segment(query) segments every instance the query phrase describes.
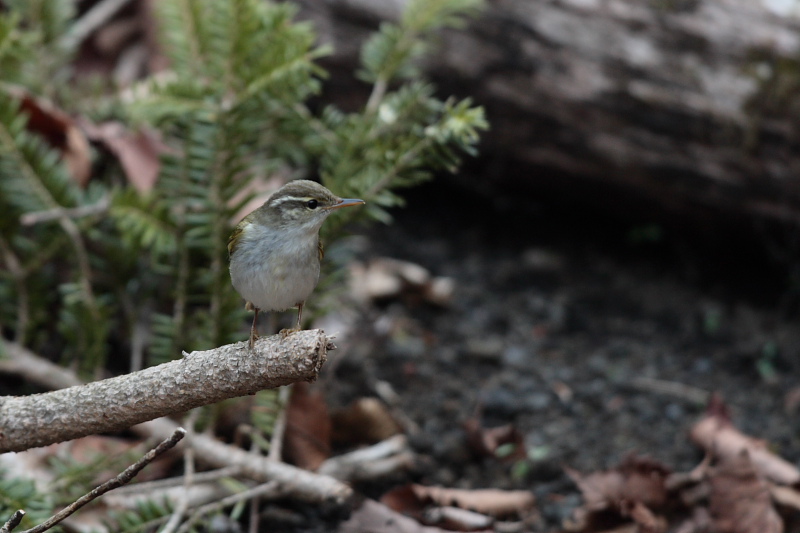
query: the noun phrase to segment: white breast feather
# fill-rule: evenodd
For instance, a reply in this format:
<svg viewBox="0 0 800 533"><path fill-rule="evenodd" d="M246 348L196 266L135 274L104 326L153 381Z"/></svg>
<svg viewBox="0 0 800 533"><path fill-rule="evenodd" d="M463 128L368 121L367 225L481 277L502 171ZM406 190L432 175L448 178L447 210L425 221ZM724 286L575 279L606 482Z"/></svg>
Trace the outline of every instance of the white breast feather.
<svg viewBox="0 0 800 533"><path fill-rule="evenodd" d="M233 254L230 263L230 271L232 283L241 296L263 311L280 311L293 307L306 300L316 286L319 276L319 267L316 228L311 236L306 228L298 228L291 235L292 230L283 230L280 241L275 238L275 234L263 226L251 224L245 231L246 235Z"/></svg>

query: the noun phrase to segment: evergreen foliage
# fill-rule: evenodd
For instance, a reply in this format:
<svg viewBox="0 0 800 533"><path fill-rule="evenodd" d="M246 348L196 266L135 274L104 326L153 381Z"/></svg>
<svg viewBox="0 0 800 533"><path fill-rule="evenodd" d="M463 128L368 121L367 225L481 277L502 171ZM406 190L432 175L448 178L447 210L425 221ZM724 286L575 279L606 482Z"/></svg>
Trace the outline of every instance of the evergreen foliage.
<svg viewBox="0 0 800 533"><path fill-rule="evenodd" d="M126 511L112 511L105 525L108 531L113 531L117 533L145 533L158 530L158 527L166 523L173 511L172 505L165 501L157 501L153 499L137 501L134 508ZM190 530L194 533L197 529Z"/></svg>
<svg viewBox="0 0 800 533"><path fill-rule="evenodd" d="M45 520L52 514L53 508L52 497L42 493L37 489L33 480L8 475L7 471L0 469L0 517L3 517L0 523L5 522L17 509L24 509L26 513L20 527L29 528Z"/></svg>
<svg viewBox="0 0 800 533"><path fill-rule="evenodd" d="M482 110L467 100L438 100L433 87L419 78L418 63L440 28L459 26L480 7L481 0L411 0L399 23L386 23L363 46L358 77L373 87L361 111L346 113L332 104L316 111L306 101L320 92L326 74L316 61L329 51L316 45L312 25L295 21L296 6L259 0L162 0L155 3L162 47L170 61L171 73L144 80L128 97L109 103L109 96L88 109L74 97L79 88L68 76L75 49L73 0L10 0L0 15L0 274L0 339L14 340L36 352L79 363L85 373L96 373L105 367L107 354L115 354L114 371L123 371L124 353L144 353L147 366L181 356L181 352L214 347L246 338L246 319L241 299L229 285L226 242L236 217L253 196L245 192L253 182L277 174L316 178L337 194L366 199L367 207L330 218L323 235L328 245L343 235L343 225L361 218L389 222L388 208L403 204L397 190L431 178L439 170L456 171L463 154L474 154L480 130L487 128ZM58 150L27 127L29 118L22 106L22 94L48 99L70 112L78 109L98 121L111 118L158 129L169 148L154 190L141 194L125 181L118 166L96 152L95 173L87 187L76 184ZM253 413L256 427L267 434L275 420L269 409L278 399L267 393L258 399L266 411ZM157 505L126 517L124 530L131 531L168 510ZM31 225L22 224L22 216L51 211L62 215ZM103 204L109 207L79 218L62 210ZM0 482L0 501L13 497L12 487ZM36 506L19 503L30 513Z"/></svg>
<svg viewBox="0 0 800 533"><path fill-rule="evenodd" d="M389 221L386 208L403 203L396 190L430 178L434 171L456 169L462 153L473 153L479 130L486 127L482 112L468 101L439 101L430 85L418 79L417 63L438 28L458 25L479 6L478 0L413 1L398 24L386 23L364 46L359 77L373 84L371 97L360 112L346 113L331 105L314 114L305 101L319 92L324 72L315 61L327 51L317 46L311 25L292 21L297 9L292 4L245 0L228 2L169 0L155 3L164 50L171 62L171 74L144 81L133 98L113 107L131 122L158 127L169 147L155 191L142 195L116 176L93 180L86 190L75 184L56 149L26 128L27 115L20 109L19 90L8 89L11 82L36 96L47 78L29 66L43 62L54 72L68 72L71 2L13 2L0 21L0 65L5 73L0 98L0 245L7 268L0 276L0 318L4 333L39 351L58 348L64 359L78 358L86 371L101 365L110 347L126 347L133 332L146 321L148 363L157 363L176 357L183 350L203 349L240 339L244 318L240 300L229 284L225 243L235 216L252 197L242 193L254 179L288 172L300 177L316 171L324 184L341 195L365 198L367 207L332 218L323 232L328 244L340 236L342 226L357 216ZM110 198L107 213L74 220L65 217L26 228L18 220L26 213L90 205L104 197ZM62 95L52 88L42 93L59 100Z"/></svg>

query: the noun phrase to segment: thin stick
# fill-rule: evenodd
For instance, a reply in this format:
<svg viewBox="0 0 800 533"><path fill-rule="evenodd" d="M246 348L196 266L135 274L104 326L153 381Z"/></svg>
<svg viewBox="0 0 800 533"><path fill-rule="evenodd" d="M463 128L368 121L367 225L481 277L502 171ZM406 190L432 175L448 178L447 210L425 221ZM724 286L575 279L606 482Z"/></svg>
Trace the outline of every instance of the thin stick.
<svg viewBox="0 0 800 533"><path fill-rule="evenodd" d="M280 411L276 420L272 435L268 456L269 460L282 461L282 449L283 439L287 425L287 418L288 404L293 386L290 384L279 389L278 395L280 407Z"/></svg>
<svg viewBox="0 0 800 533"><path fill-rule="evenodd" d="M72 219L105 213L110 208L110 198L104 197L94 204L81 206L72 208L59 207L41 211L31 212L21 215L20 222L23 226L30 226L45 222L61 219L63 217L67 217Z"/></svg>
<svg viewBox="0 0 800 533"><path fill-rule="evenodd" d="M103 0L96 4L77 21L72 26L69 32L62 40L62 44L67 48L80 44L84 39L109 20L123 7L130 1L128 0Z"/></svg>
<svg viewBox="0 0 800 533"><path fill-rule="evenodd" d="M260 529L260 514L259 510L260 506L260 497L257 496L252 499L250 507L249 522L249 527L248 529L249 533L258 533Z"/></svg>
<svg viewBox="0 0 800 533"><path fill-rule="evenodd" d="M693 403L701 405L707 404L711 394L706 390L681 383L644 377L637 377L630 382L630 386L636 389L649 392L653 392L670 396Z"/></svg>
<svg viewBox="0 0 800 533"><path fill-rule="evenodd" d="M218 501L198 508L188 521L184 523L177 533L187 533L203 516L258 496L258 497L265 496L274 497L281 492L280 484L275 481L271 481L230 496L229 496Z"/></svg>
<svg viewBox="0 0 800 533"><path fill-rule="evenodd" d="M10 533L13 529L17 527L26 514L24 510L17 510L5 524L0 529L0 533Z"/></svg>
<svg viewBox="0 0 800 533"><path fill-rule="evenodd" d="M183 492L167 524L162 528L161 533L171 533L175 532L189 509L190 497L190 490L194 482L195 468L195 457L194 450L189 446L184 452L184 475ZM200 410L195 408L187 416L185 420L188 434L189 435L188 442L190 442L195 433L194 429Z"/></svg>
<svg viewBox="0 0 800 533"><path fill-rule="evenodd" d="M115 492L115 495L126 494L134 495L144 493L150 493L179 486L185 483L183 475L159 480L133 484L121 488ZM242 469L238 466L231 466L194 474L194 484L201 484L216 481L222 478L229 477L234 477L241 475Z"/></svg>
<svg viewBox="0 0 800 533"><path fill-rule="evenodd" d="M22 533L43 533L65 519L90 502L102 495L114 489L130 482L139 472L156 458L175 446L186 434L185 429L178 427L170 437L166 439L136 462L114 478L92 490L41 524Z"/></svg>
<svg viewBox="0 0 800 533"><path fill-rule="evenodd" d="M18 258L14 253L9 243L8 243L0 236L0 250L5 264L13 278L17 289L17 320L15 328L15 332L14 341L21 344L25 344L25 335L29 319L29 299L26 281L27 274L21 264Z"/></svg>

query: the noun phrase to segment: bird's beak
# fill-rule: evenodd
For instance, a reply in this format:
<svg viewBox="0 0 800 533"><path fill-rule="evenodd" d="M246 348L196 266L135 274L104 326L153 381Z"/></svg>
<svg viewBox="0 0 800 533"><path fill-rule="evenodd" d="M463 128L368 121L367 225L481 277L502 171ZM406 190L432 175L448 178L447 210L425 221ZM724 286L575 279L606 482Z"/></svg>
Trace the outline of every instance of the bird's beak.
<svg viewBox="0 0 800 533"><path fill-rule="evenodd" d="M328 208L328 209L332 210L341 208L346 207L358 205L365 204L365 201L360 199L350 199L346 198L344 199L340 199L339 202Z"/></svg>

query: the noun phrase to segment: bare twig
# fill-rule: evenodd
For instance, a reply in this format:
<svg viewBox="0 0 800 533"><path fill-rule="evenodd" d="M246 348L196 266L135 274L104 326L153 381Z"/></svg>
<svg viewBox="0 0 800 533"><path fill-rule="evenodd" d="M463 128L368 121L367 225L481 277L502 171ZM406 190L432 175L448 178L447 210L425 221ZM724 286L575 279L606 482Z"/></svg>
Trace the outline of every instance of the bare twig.
<svg viewBox="0 0 800 533"><path fill-rule="evenodd" d="M280 411L276 420L272 434L268 456L269 459L275 461L282 461L282 449L283 439L287 424L287 408L292 389L292 385L283 387L279 390L278 397L280 407Z"/></svg>
<svg viewBox="0 0 800 533"><path fill-rule="evenodd" d="M403 409L399 407L400 399L398 395L389 382L381 380L376 380L373 385L373 389L378 396L384 401L389 408L392 416L402 428L404 433L408 435L419 435L422 431L420 427Z"/></svg>
<svg viewBox="0 0 800 533"><path fill-rule="evenodd" d="M135 463L127 468L117 476L89 492L41 524L21 533L41 533L50 529L87 504L102 495L114 489L130 482L139 472L156 458L176 445L187 434L183 428L177 428L170 437L164 440Z"/></svg>
<svg viewBox="0 0 800 533"><path fill-rule="evenodd" d="M134 484L123 487L115 492L115 496L123 495L149 494L155 492L179 486L185 483L183 475L174 477ZM205 472L194 473L194 484L202 484L216 481L222 478L241 475L241 467L233 467L221 468Z"/></svg>
<svg viewBox="0 0 800 533"><path fill-rule="evenodd" d="M369 447L357 450L328 459L319 468L317 472L350 482L374 480L396 472L412 468L415 463L415 458L409 447L407 438L403 435L396 435Z"/></svg>
<svg viewBox="0 0 800 533"><path fill-rule="evenodd" d="M83 15L78 21L74 23L69 32L63 39L63 45L68 49L79 44L87 37L113 17L119 10L127 4L130 0L102 0Z"/></svg>
<svg viewBox="0 0 800 533"><path fill-rule="evenodd" d="M227 445L205 435L197 435L192 444L199 457L203 457L205 462L214 466L240 465L245 476L260 482L273 481L279 482L287 495L308 501L316 501L331 500L341 504L352 496L352 489L338 480L328 476L314 473L280 462L272 461L262 456L254 456L244 450Z"/></svg>
<svg viewBox="0 0 800 533"><path fill-rule="evenodd" d="M315 379L326 358L327 350L334 347L322 330L309 330L296 333L283 340L279 335L261 338L252 352L244 342L186 355L183 359L148 368L134 373L48 393L21 397L0 397L0 452L18 451L93 434L121 430L142 422L231 398L251 394L263 389L277 387L298 381ZM0 349L5 345L11 354L27 352L23 347L0 341Z"/></svg>
<svg viewBox="0 0 800 533"><path fill-rule="evenodd" d="M270 497L274 498L282 493L280 484L274 481L271 481L222 499L216 502L198 508L186 522L182 526L177 533L186 533L205 515L219 511L225 508L250 499L256 497Z"/></svg>
<svg viewBox="0 0 800 533"><path fill-rule="evenodd" d="M25 343L25 336L29 320L29 299L27 287L25 280L27 273L16 255L13 251L10 245L5 239L0 236L0 251L4 262L15 283L17 291L17 316L14 340L19 343Z"/></svg>
<svg viewBox="0 0 800 533"><path fill-rule="evenodd" d="M365 109L368 113L375 113L377 110L388 88L388 81L383 75L376 80L371 93L366 104Z"/></svg>
<svg viewBox="0 0 800 533"><path fill-rule="evenodd" d="M250 505L250 511L248 520L249 524L248 533L258 533L260 530L260 507L261 497L257 495L252 498Z"/></svg>
<svg viewBox="0 0 800 533"><path fill-rule="evenodd" d="M644 377L637 377L632 380L630 384L635 389L667 395L696 404L704 405L708 403L711 393L703 389L681 383Z"/></svg>
<svg viewBox="0 0 800 533"><path fill-rule="evenodd" d="M17 510L11 517L0 529L0 533L10 533L13 529L17 527L26 514L24 510Z"/></svg>
<svg viewBox="0 0 800 533"><path fill-rule="evenodd" d="M102 198L95 204L87 205L71 208L59 207L42 211L31 212L23 214L20 218L20 223L24 226L30 226L49 221L58 220L64 217L72 219L79 218L104 213L109 209L110 203L110 198L106 196Z"/></svg>
<svg viewBox="0 0 800 533"><path fill-rule="evenodd" d="M185 450L184 457L184 476L183 491L177 504L167 523L163 528L160 533L171 533L175 532L189 509L190 501L190 491L194 482L195 470L194 449L190 447ZM188 439L190 443L195 433L194 428L199 412L196 408L188 414L185 421L187 429Z"/></svg>
<svg viewBox="0 0 800 533"><path fill-rule="evenodd" d="M20 376L29 382L34 383L50 389L61 389L83 384L74 372L53 363L32 353L18 343L4 342L0 338L0 354L4 355L0 359L0 373L11 374Z"/></svg>

